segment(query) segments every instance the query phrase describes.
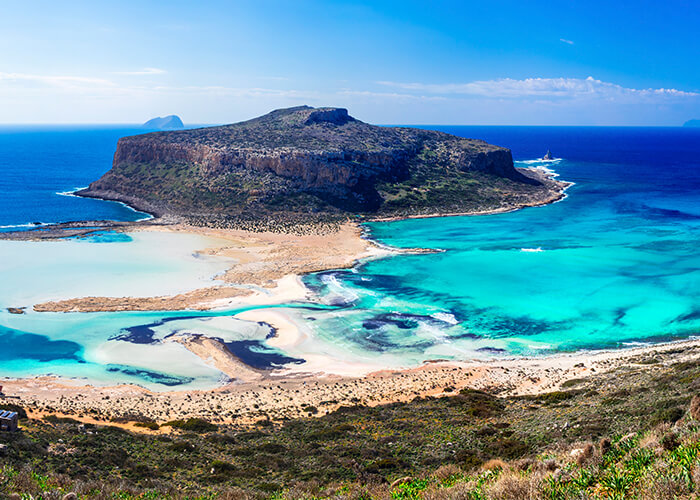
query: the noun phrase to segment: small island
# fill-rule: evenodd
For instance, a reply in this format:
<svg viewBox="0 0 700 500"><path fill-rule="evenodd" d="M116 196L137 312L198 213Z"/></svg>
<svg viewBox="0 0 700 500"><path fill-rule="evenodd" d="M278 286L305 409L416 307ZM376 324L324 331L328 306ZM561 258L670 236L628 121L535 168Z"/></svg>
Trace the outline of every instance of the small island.
<svg viewBox="0 0 700 500"><path fill-rule="evenodd" d="M142 128L150 130L180 130L184 129L184 125L181 119L176 115L169 115L164 117L157 117L149 120L142 125Z"/></svg>

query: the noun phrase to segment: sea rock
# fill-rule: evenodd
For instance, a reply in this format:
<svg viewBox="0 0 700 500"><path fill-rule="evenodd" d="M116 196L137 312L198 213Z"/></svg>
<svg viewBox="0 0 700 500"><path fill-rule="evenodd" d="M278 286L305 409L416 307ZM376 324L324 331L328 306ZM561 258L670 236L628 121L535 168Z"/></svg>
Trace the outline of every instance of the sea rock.
<svg viewBox="0 0 700 500"><path fill-rule="evenodd" d="M153 130L180 130L184 128L184 125L180 118L176 115L170 115L163 117L158 117L151 119L144 123L142 127L146 129Z"/></svg>

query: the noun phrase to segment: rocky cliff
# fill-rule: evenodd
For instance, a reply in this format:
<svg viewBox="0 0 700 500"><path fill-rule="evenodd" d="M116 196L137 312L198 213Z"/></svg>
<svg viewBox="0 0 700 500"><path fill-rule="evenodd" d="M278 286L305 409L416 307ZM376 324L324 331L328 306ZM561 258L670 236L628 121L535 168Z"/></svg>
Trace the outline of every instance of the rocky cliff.
<svg viewBox="0 0 700 500"><path fill-rule="evenodd" d="M411 128L374 126L355 119L343 108L314 108L304 106L274 111L256 119L230 125L182 131L158 132L119 139L111 171L78 194L122 201L149 212L199 218L218 218L258 219L283 216L334 217L358 214L373 216L390 216L495 209L546 201L558 194L559 186L544 178L524 173L514 167L510 151L478 140L462 138L439 132Z"/></svg>

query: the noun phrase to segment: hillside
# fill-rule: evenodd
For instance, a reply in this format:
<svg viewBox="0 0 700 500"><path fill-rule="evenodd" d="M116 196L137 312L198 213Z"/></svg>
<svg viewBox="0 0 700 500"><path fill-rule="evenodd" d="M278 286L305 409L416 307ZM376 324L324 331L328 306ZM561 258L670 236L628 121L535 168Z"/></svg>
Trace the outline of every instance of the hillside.
<svg viewBox="0 0 700 500"><path fill-rule="evenodd" d="M461 138L440 132L409 128L373 126L351 117L345 109L300 107L274 111L258 118L236 124L181 131L158 132L122 138L118 143L112 169L78 195L117 200L159 215L173 215L196 219L264 220L276 217L330 219L358 214L376 217L477 211L510 208L545 203L559 198L562 184L532 173L525 174L514 167L510 151L479 140Z"/></svg>
<svg viewBox="0 0 700 500"><path fill-rule="evenodd" d="M386 405L345 407L323 417L273 421L264 419L253 427L217 426L199 419L157 423L133 414L132 419L145 434L123 430L124 420L108 422L96 413L97 426L53 415L21 420L21 433L0 433L0 498L59 498L72 493L87 499L285 499L382 500L515 499L622 499L661 500L696 498L700 484L700 398L691 396L697 392L700 370L696 361L675 363L673 353L636 359L634 364L606 374L568 381L561 391L528 396L497 397L484 391L444 389L455 395L439 398L416 398L411 402ZM309 416L323 410L308 406Z"/></svg>

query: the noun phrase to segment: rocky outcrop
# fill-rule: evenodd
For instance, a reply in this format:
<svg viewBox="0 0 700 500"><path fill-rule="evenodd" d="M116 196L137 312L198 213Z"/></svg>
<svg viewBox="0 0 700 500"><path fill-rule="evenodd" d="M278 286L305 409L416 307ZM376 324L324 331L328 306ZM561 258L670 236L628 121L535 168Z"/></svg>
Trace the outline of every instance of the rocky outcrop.
<svg viewBox="0 0 700 500"><path fill-rule="evenodd" d="M302 106L272 112L256 119L225 126L170 132L158 132L119 139L111 171L78 194L122 201L153 213L204 217L208 215L263 218L285 214L311 214L315 216L343 216L348 214L391 215L490 208L497 208L513 194L538 197L546 194L552 188L514 168L511 151L478 140L462 138L440 132L410 128L373 126L355 119L344 108L314 108Z"/></svg>

